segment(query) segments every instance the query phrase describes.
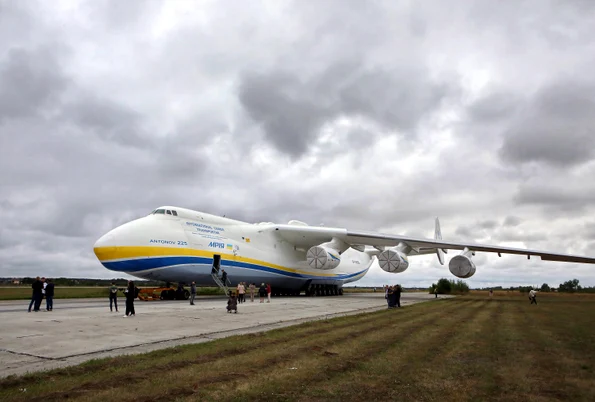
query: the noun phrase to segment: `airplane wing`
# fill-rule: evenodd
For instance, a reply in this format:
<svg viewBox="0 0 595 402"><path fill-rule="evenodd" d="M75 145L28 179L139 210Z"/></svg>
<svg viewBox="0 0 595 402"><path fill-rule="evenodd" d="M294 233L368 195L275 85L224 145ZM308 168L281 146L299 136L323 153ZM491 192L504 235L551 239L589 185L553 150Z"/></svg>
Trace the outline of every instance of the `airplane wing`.
<svg viewBox="0 0 595 402"><path fill-rule="evenodd" d="M284 240L298 247L308 248L337 238L352 246L356 246L393 247L401 243L408 245L412 250L411 254L425 254L434 253L438 250L443 249L463 250L467 247L470 251L483 252L492 252L500 254L511 254L533 256L539 256L542 260L551 261L571 262L595 264L595 257L580 256L548 252L539 250L525 249L479 244L468 242L451 242L440 239L428 239L361 231L352 231L345 229L308 226L280 225L274 225L270 230L274 231Z"/></svg>

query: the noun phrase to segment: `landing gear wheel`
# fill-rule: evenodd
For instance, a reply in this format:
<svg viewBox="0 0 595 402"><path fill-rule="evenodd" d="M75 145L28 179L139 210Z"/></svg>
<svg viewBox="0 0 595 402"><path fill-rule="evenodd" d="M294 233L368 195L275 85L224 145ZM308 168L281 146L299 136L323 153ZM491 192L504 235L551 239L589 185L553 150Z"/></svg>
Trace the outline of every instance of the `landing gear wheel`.
<svg viewBox="0 0 595 402"><path fill-rule="evenodd" d="M343 294L343 289L341 288L338 289L338 293L341 297Z"/></svg>
<svg viewBox="0 0 595 402"><path fill-rule="evenodd" d="M184 298L184 300L188 300L190 296L190 292L188 290L184 290L183 296Z"/></svg>

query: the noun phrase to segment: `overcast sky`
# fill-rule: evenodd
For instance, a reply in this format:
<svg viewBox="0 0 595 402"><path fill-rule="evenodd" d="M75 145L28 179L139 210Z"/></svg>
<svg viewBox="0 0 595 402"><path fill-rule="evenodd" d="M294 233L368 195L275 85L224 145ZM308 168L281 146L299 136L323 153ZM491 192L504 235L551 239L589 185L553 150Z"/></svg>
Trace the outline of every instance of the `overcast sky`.
<svg viewBox="0 0 595 402"><path fill-rule="evenodd" d="M97 238L121 223L145 215L159 205L175 205L253 222L301 220L311 224L432 237L435 216L441 217L443 238L595 256L595 2L578 0L497 2L395 1L304 0L142 1L60 1L0 0L0 276L61 276L111 278L115 275L101 266L91 250ZM478 273L467 282L473 286L558 283L577 277L583 285L595 285L595 266L477 253ZM375 265L359 285L395 283L426 286L442 277L454 278L435 256L415 257L406 273L391 276Z"/></svg>

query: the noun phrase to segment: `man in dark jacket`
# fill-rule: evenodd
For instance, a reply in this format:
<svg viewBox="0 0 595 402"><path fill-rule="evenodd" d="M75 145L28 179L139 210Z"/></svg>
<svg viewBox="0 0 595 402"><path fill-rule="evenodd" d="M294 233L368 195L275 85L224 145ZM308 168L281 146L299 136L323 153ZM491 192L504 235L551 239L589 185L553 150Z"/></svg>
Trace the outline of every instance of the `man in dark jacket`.
<svg viewBox="0 0 595 402"><path fill-rule="evenodd" d="M136 288L133 281L129 281L128 286L124 292L126 297L126 312L124 317L133 316L135 315L134 302L134 300L136 296Z"/></svg>
<svg viewBox="0 0 595 402"><path fill-rule="evenodd" d="M389 286L387 292L387 298L388 308L392 308L395 307L395 301L394 288L393 286Z"/></svg>
<svg viewBox="0 0 595 402"><path fill-rule="evenodd" d="M401 307L400 302L402 288L401 287L399 284L397 284L394 290L395 298L395 303L396 307L400 308Z"/></svg>
<svg viewBox="0 0 595 402"><path fill-rule="evenodd" d="M34 311L39 311L43 296L43 284L39 278L38 276L35 281L34 281L32 285L34 301Z"/></svg>
<svg viewBox="0 0 595 402"><path fill-rule="evenodd" d="M38 276L34 282L33 281L32 287L32 291L31 300L28 308L28 312L31 312L31 310L34 306L36 299L36 294L35 287L34 285L37 280L38 282L40 278Z"/></svg>
<svg viewBox="0 0 595 402"><path fill-rule="evenodd" d="M46 310L49 311L53 311L54 286L52 280L48 278L47 280L47 284L45 289L46 305Z"/></svg>
<svg viewBox="0 0 595 402"><path fill-rule="evenodd" d="M237 298L234 292L230 291L229 292L229 296L227 306L227 312L230 313L232 312L230 311L234 311L234 313L237 313Z"/></svg>

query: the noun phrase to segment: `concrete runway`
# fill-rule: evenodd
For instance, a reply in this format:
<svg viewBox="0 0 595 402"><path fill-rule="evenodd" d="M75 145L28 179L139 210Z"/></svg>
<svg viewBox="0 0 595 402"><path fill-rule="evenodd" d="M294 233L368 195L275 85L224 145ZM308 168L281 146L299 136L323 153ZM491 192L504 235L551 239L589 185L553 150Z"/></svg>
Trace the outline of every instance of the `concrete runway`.
<svg viewBox="0 0 595 402"><path fill-rule="evenodd" d="M177 345L203 342L234 335L264 331L309 321L378 310L387 308L382 292L374 293L354 293L331 297L284 297L272 298L271 303L259 303L257 296L254 303L248 301L238 305L238 314L228 314L225 309L227 299L222 296L198 296L193 307L186 301L155 301L149 302L135 301L136 316L124 318L125 298L119 298L119 313L109 311L109 299L55 299L53 311L27 312L29 300L9 301L0 301L0 377L79 364L88 360L124 354L141 353ZM435 300L433 295L425 293L403 293L400 301L403 306L425 301Z"/></svg>

